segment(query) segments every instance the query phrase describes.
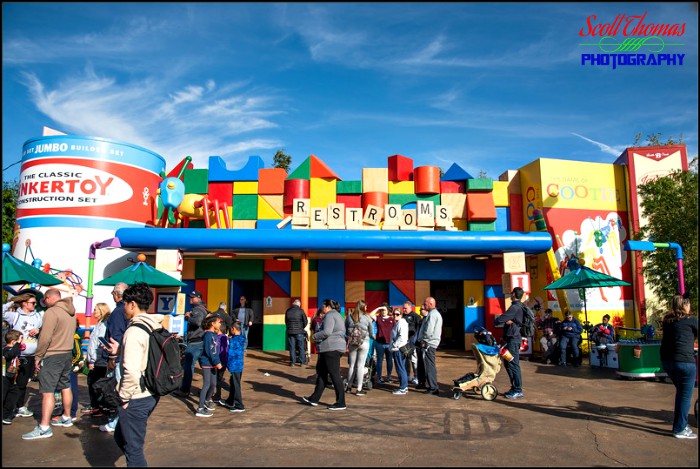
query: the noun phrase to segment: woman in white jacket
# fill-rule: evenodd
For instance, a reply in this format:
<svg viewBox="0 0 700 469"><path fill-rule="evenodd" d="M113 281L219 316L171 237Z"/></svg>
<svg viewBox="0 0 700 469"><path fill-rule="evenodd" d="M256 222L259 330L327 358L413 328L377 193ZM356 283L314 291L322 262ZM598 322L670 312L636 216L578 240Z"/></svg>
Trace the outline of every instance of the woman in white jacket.
<svg viewBox="0 0 700 469"><path fill-rule="evenodd" d="M105 376L107 372L107 362L102 356L99 338L105 336L106 330L106 323L111 313L109 306L105 303L97 303L94 307L93 312L93 316L97 321L90 334L87 352L87 360L89 371L87 378L88 391L90 400L90 405L82 409L82 413L90 413L94 416L100 416L101 409L99 409L98 398L97 394L93 388L93 384L98 380Z"/></svg>
<svg viewBox="0 0 700 469"><path fill-rule="evenodd" d="M395 308L393 312L395 323L391 333L391 342L390 349L399 379L399 389L395 390L392 394L399 395L406 395L408 391L408 379L405 364L405 356L401 349L406 350L408 342L408 324L403 317L403 311L399 308Z"/></svg>

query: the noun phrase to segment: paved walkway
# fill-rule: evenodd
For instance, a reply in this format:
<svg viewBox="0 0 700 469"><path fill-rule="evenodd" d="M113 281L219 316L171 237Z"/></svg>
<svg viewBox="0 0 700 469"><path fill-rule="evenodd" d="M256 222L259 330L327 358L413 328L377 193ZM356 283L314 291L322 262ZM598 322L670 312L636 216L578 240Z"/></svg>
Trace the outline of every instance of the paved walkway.
<svg viewBox="0 0 700 469"><path fill-rule="evenodd" d="M318 407L310 407L300 401L313 390L314 370L308 367L289 367L287 353L248 351L243 378L243 398L248 411L235 414L219 407L212 418L195 418L196 398L180 399L169 395L163 398L149 421L146 456L151 466L185 467L194 466L492 466L525 467L637 466L698 467L698 440L679 440L670 436L674 394L673 384L657 381L620 379L609 369L567 368L522 361L525 399L513 401L500 397L490 402L472 393L453 400L452 380L477 369L472 355L461 351L438 351L437 359L442 395L436 398L411 389L405 397L392 395L395 384L369 391L366 396L347 395L347 411L328 411L324 405L334 403L333 389L326 390ZM35 426L35 418L16 418L11 426L3 425L3 467L70 466L125 466L125 460L110 435L99 431L100 418L81 417L72 428L55 428L52 439L25 441L20 436ZM30 407L38 416L40 404L36 383L30 383ZM502 395L510 386L503 368L494 382ZM84 375L80 382L80 402L87 401ZM691 414L690 424L697 432L697 422ZM198 375L193 387L198 389L202 379Z"/></svg>

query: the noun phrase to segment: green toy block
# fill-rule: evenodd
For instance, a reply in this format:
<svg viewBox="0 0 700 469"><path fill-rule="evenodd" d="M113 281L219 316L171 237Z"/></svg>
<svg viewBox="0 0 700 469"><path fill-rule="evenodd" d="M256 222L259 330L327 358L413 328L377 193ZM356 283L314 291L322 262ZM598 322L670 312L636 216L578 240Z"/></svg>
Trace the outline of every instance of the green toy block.
<svg viewBox="0 0 700 469"><path fill-rule="evenodd" d="M403 207L407 204L414 203L419 200L424 200L433 201L436 205L440 204L440 194L428 195L406 194L391 194L391 192L388 196L388 204L399 204Z"/></svg>
<svg viewBox="0 0 700 469"><path fill-rule="evenodd" d="M195 261L195 278L210 279L258 280L263 280L264 276L264 261L261 259L199 259Z"/></svg>
<svg viewBox="0 0 700 469"><path fill-rule="evenodd" d="M233 195L233 220L256 220L258 211L258 195L254 194L239 195Z"/></svg>
<svg viewBox="0 0 700 469"><path fill-rule="evenodd" d="M468 230L471 231L490 232L495 231L495 221L493 222L468 222Z"/></svg>
<svg viewBox="0 0 700 469"><path fill-rule="evenodd" d="M292 173L287 176L286 180L293 179L304 179L308 180L312 177L310 176L311 170L311 159L307 158L305 161L300 164L300 166L295 169Z"/></svg>
<svg viewBox="0 0 700 469"><path fill-rule="evenodd" d="M493 180L489 178L477 178L473 179L466 179L466 188L467 192L488 192L493 190Z"/></svg>
<svg viewBox="0 0 700 469"><path fill-rule="evenodd" d="M336 181L336 194L362 194L362 180L356 181Z"/></svg>
<svg viewBox="0 0 700 469"><path fill-rule="evenodd" d="M283 324L263 324L263 338L262 351L285 351L287 344L286 326Z"/></svg>
<svg viewBox="0 0 700 469"><path fill-rule="evenodd" d="M388 281L366 281L365 284L365 291L388 291L389 289Z"/></svg>
<svg viewBox="0 0 700 469"><path fill-rule="evenodd" d="M208 194L208 169L185 169L184 176L185 194Z"/></svg>

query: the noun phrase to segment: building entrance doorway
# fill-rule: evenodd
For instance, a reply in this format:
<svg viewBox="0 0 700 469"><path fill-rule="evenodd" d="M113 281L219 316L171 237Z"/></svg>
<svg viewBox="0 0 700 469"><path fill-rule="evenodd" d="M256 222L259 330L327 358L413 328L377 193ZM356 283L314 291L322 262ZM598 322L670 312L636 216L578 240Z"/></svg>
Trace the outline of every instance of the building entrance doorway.
<svg viewBox="0 0 700 469"><path fill-rule="evenodd" d="M263 291L263 280L231 280L230 290L232 296L229 298L230 310L234 319L237 319L237 314L241 296L245 296L248 304L253 310L253 324L250 328L248 336L248 348L255 349L262 349L263 319L263 308L264 304Z"/></svg>
<svg viewBox="0 0 700 469"><path fill-rule="evenodd" d="M465 343L464 333L465 329L464 318L464 286L462 281L431 281L430 286L430 294L436 301L436 307L441 314L443 319L443 325L441 342L439 347L443 349L456 349L463 350Z"/></svg>

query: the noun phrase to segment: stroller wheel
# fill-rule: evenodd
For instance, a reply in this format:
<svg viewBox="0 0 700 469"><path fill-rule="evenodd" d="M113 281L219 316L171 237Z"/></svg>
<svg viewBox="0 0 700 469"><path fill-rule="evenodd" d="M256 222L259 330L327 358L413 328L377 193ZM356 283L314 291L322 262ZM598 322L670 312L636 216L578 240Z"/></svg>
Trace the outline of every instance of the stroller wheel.
<svg viewBox="0 0 700 469"><path fill-rule="evenodd" d="M484 399L488 401L492 401L496 398L498 394L496 386L490 383L487 383L482 386L481 390L481 394Z"/></svg>
<svg viewBox="0 0 700 469"><path fill-rule="evenodd" d="M462 392L458 390L455 390L453 393L453 399L458 400L461 398Z"/></svg>
<svg viewBox="0 0 700 469"><path fill-rule="evenodd" d="M476 386L472 388L472 391L477 395L481 394L481 388L477 386Z"/></svg>

